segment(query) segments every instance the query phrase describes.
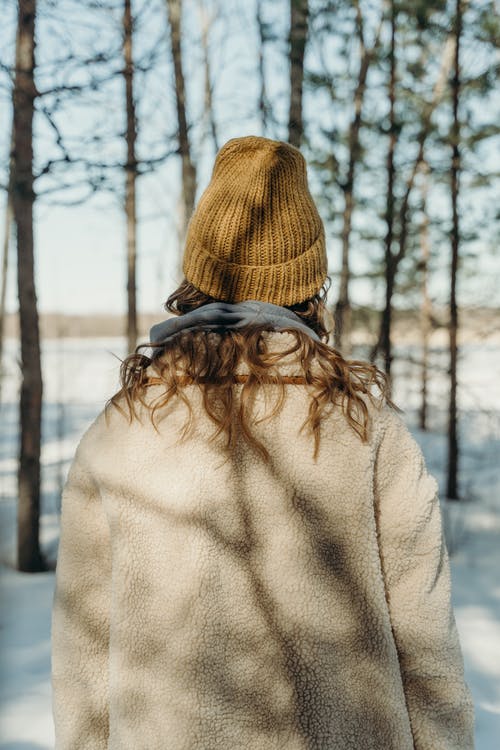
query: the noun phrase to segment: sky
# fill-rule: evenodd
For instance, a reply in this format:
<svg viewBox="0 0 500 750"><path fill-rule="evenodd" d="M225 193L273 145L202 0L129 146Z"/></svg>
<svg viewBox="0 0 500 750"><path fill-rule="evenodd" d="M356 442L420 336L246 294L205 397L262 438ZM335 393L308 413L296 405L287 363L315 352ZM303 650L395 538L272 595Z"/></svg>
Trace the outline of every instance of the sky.
<svg viewBox="0 0 500 750"><path fill-rule="evenodd" d="M40 311L77 314L124 313L126 302L125 223L119 195L103 192L79 205L57 205L82 195L77 187L46 193L56 183L43 177L36 183L40 195L36 209L36 286ZM174 155L154 173L138 179L138 310L163 314L162 305L181 278L176 223L180 181L180 161ZM232 0L223 5L230 18L228 25L216 25L210 41L215 86L214 104L219 130L219 148L228 138L263 132L257 113L258 85L256 71L257 30L254 20L254 2L244 3ZM61 39L76 53L110 49L116 42L120 16L116 13L104 16L96 37L95 20L70 4L75 0L60 0L60 7L69 2L73 21L66 25L56 16L40 17L37 48L41 69L38 87L43 90L61 81L61 70L50 62L61 55ZM138 73L139 154L155 152L175 123L172 71L165 42L160 48L154 74ZM215 152L210 140L203 137L201 53L198 10L195 0L187 0L184 22L186 31L184 46L189 116L194 121L193 140L198 172L198 199L209 180ZM123 129L124 90L121 79L114 77L90 107L76 104L62 111L57 124L72 137L76 150L86 147L78 142L92 132L106 135ZM266 63L268 91L278 122L270 136L286 140L287 79L288 71L284 56L288 18L285 0L266 5L266 20L272 23L280 38L267 46ZM499 301L500 258L488 249L466 262L467 292L464 301ZM134 9L146 8L143 23L136 36L136 59L142 59L166 26L165 3L159 0L145 4L135 0ZM56 153L53 132L42 114L36 115L36 160L39 165ZM383 289L368 279L355 279L351 287L354 303L382 305ZM330 301L335 299L341 250L337 226L326 223L330 272L333 280ZM0 56L3 61L12 53L14 18L12 0L2 0L2 11L6 20L0 42ZM0 113L0 159L6 161L10 113L5 76L1 88ZM104 145L88 145L101 161L123 160L123 144L118 138L107 138ZM7 301L8 311L17 310L15 252L11 245ZM363 274L381 248L375 245L365 253L353 253L353 272ZM436 298L446 296L446 273L442 270L433 280ZM305 116L314 122L316 113L306 109L311 105L306 93L304 100ZM355 232L364 227L362 211L355 218ZM445 270L447 258L442 252L435 263ZM358 185L368 184L374 178L359 174ZM77 68L69 79L74 82L86 73ZM335 196L336 210L341 210L341 195ZM309 169L313 194L318 188ZM436 201L447 202L442 190ZM0 216L0 229L3 233L4 210ZM119 190L123 184L121 177L115 182ZM72 181L78 179L78 170L74 171ZM214 0L207 0L209 13ZM374 156L382 162L384 154Z"/></svg>
<svg viewBox="0 0 500 750"><path fill-rule="evenodd" d="M125 303L126 268L125 263L125 225L119 197L106 194L97 195L79 206L59 206L56 201L64 200L64 192L53 197L41 195L37 203L35 218L36 238L36 275L39 311L63 311L68 313L123 312ZM176 232L176 213L179 188L180 166L178 158L173 157L155 174L144 176L138 180L139 216L138 263L138 307L145 311L157 311L179 280L179 257ZM246 90L239 90L230 102L234 80L227 85L223 76L218 76L220 108L231 107L231 118L221 117L221 142L236 136L261 132L257 117L249 117L257 94L252 75L245 75L253 63L249 48L245 44L246 56L242 54L239 46L246 21L241 17L241 27L229 36L228 49L217 56L239 57L240 84L245 82ZM165 54L161 115L164 120L154 123L155 137L160 138L167 119L173 120L173 90L168 76L171 71ZM205 149L198 157L198 197L208 182L214 155ZM11 251L8 281L8 310L13 311L17 308L15 256ZM139 105L139 129L155 106L157 80L149 83L150 93ZM191 74L189 63L186 72L189 101L195 103L199 98L199 74ZM103 107L105 114L115 115L123 103L121 85L119 80L112 93L115 98L110 107ZM41 57L44 44L51 45L48 24L41 21L38 48ZM64 129L78 133L79 123L65 117ZM10 115L9 107L2 107L1 124L8 127ZM39 153L47 140L43 132L43 144L38 146L39 162L46 156ZM165 23L165 16L154 19L155 24ZM195 20L191 9L186 24ZM12 32L12 23L3 28ZM2 155L7 153L4 139ZM42 194L42 186L40 180L37 187ZM83 118L92 119L84 111ZM138 41L138 55L142 43ZM142 32L141 39L148 35Z"/></svg>

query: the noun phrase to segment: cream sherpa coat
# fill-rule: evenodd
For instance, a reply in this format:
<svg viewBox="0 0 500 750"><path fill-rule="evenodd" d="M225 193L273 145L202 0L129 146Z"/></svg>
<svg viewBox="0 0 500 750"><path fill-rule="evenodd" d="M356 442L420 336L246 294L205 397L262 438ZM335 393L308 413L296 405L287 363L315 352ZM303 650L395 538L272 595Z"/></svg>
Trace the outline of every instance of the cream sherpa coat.
<svg viewBox="0 0 500 750"><path fill-rule="evenodd" d="M184 443L176 441L187 412L181 403L170 404L156 433L146 413L131 425L114 409L98 417L80 441L63 496L62 521L52 625L52 671L56 750L470 750L473 746L473 710L451 605L448 555L443 538L436 480L427 473L420 449L399 416L388 408L374 410L370 442L364 445L335 408L323 426L319 456L314 462L312 438L299 430L307 414L307 392L303 385L287 385L287 399L279 417L256 424L255 431L271 454L267 464L242 443L228 460L217 442L208 442L213 429L204 414L196 386L187 386L195 411L194 433ZM300 367L284 363L285 372L300 374ZM263 386L260 408L274 386ZM162 386L150 386L151 399Z"/></svg>

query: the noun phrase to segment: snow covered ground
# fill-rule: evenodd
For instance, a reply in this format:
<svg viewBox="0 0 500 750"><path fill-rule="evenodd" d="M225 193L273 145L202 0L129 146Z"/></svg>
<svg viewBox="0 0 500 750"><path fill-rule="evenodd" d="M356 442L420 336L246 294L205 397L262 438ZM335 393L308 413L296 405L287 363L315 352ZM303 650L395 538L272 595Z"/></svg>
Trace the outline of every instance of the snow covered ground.
<svg viewBox="0 0 500 750"><path fill-rule="evenodd" d="M499 750L500 741L500 346L484 344L464 346L460 367L461 448L462 452L460 483L465 500L460 504L441 501L451 559L454 607L464 655L467 679L474 697L476 709L476 750ZM49 750L54 745L51 706L50 677L50 620L54 581L54 572L32 575L13 571L15 553L18 354L14 340L7 343L7 376L2 385L0 449L0 750ZM56 559L61 488L79 437L117 387L119 357L123 355L123 343L118 339L46 340L43 355L45 386L43 441L42 547L51 560ZM446 398L446 353L434 352L434 372L430 393L430 431L424 434L414 428L419 386L414 364L401 361L397 364L395 400L405 409L407 421L422 447L429 467L444 489Z"/></svg>

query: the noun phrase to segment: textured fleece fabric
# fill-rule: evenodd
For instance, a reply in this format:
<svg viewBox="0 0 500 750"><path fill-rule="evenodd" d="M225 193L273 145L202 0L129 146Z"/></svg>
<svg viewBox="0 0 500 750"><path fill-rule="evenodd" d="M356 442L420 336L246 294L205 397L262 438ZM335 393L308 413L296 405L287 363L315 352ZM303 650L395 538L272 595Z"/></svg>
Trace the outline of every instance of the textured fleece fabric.
<svg viewBox="0 0 500 750"><path fill-rule="evenodd" d="M301 426L308 413L307 389L302 385L288 385L283 410L274 419L257 422L253 429L271 455L268 464L242 441L228 458L218 441L209 441L214 427L205 416L197 386L185 386L193 406L193 432L182 442L177 441L187 413L182 401L171 402L161 413L156 432L145 409L132 424L115 409L100 414L79 443L63 495L61 532L52 620L52 686L57 750L472 750L474 717L450 597L450 573L435 479L426 470L422 453L399 415L387 407L373 412L369 443L363 444L335 406L322 426L319 455L314 461L312 437ZM277 386L261 386L255 406L257 415L265 413ZM300 375L300 363L283 360L283 373ZM271 333L268 339L278 347L292 334ZM147 390L151 400L161 394L161 385Z"/></svg>

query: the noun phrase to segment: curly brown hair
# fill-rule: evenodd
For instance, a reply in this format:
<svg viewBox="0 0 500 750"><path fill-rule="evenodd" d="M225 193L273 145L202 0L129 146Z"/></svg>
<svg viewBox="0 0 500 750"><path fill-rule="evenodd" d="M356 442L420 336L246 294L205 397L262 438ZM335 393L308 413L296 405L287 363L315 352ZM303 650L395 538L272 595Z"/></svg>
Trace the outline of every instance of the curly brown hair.
<svg viewBox="0 0 500 750"><path fill-rule="evenodd" d="M268 351L265 334L270 328L264 324L246 326L238 330L228 330L221 333L206 331L184 332L161 344L147 342L139 345L134 352L122 361L120 369L121 389L109 399L106 407L112 405L125 414L121 404L125 402L130 422L137 417L136 406L138 402L148 409L155 429L155 413L177 396L188 406L188 415L181 437L186 438L193 424L193 412L184 386L195 383L201 390L204 408L215 426L213 439L223 433L226 437L226 447L231 450L239 433L267 459L268 452L252 433L252 403L257 390L263 384L274 384L278 389L274 407L264 418L271 418L281 410L286 394L285 387L291 380L282 374L278 366L282 357L295 353L302 365L303 377L297 379L308 388L310 400L308 417L303 426L309 428L314 440L314 458L319 451L320 427L329 406L334 403L340 404L347 421L363 442L367 442L370 419L365 396L379 408L385 403L400 411L389 396L389 382L386 374L373 364L357 360L346 360L339 351L328 345L329 333L326 326L326 297L330 282L329 277L319 292L310 299L290 307L320 338L319 342L302 331L289 329L296 341L285 351ZM174 315L181 315L217 300L200 291L184 279L179 287L170 295L163 307ZM165 386L161 395L152 401L145 398L148 386L153 383ZM235 369L240 362L245 364L248 372L242 379L235 378ZM146 347L160 349L150 357L142 354L140 350ZM240 398L235 397L235 385L242 382ZM145 370L151 367L157 377L149 378ZM378 397L371 391L374 386L378 391Z"/></svg>

